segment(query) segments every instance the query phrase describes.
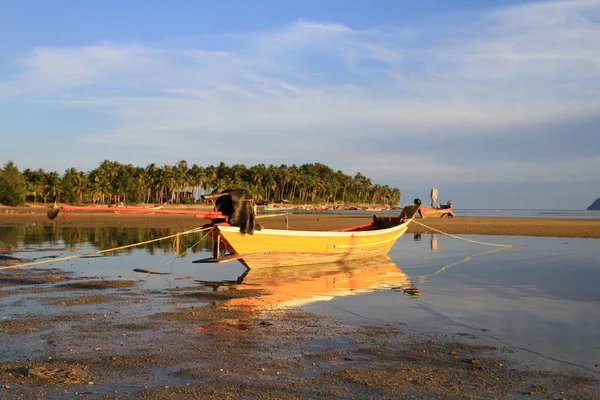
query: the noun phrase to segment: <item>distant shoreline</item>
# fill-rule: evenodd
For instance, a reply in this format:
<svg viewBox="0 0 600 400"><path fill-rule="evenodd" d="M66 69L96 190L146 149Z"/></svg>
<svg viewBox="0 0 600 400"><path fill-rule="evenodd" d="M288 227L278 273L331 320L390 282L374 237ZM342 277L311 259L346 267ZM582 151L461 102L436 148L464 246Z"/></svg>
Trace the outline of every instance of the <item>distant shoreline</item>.
<svg viewBox="0 0 600 400"><path fill-rule="evenodd" d="M600 218L557 218L458 216L451 219L446 218L417 220L416 221L445 233L469 235L495 235L555 237L600 238ZM196 227L208 221L187 215L137 214L117 214L109 212L75 212L62 226L91 227L105 226L109 227L142 228L157 227L179 229L188 229ZM372 218L372 214L343 214L312 213L308 214L288 214L288 229L313 230L327 230L367 223ZM46 213L49 206L22 206L20 207L0 207L0 226L39 226L47 223ZM259 218L256 221L266 228L285 229L285 221L283 216ZM407 233L426 233L432 231L416 223L411 223ZM207 210L207 206L199 207L189 206L188 208Z"/></svg>

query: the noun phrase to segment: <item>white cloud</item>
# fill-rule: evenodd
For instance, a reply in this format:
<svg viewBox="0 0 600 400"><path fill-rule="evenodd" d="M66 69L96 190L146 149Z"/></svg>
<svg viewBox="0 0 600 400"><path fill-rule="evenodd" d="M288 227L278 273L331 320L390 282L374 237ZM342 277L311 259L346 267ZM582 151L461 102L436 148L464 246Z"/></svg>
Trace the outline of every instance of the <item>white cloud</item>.
<svg viewBox="0 0 600 400"><path fill-rule="evenodd" d="M600 24L594 16L600 16L599 1L546 3L521 6L493 13L472 26L473 36L456 38L432 44L426 43L416 52L403 47L405 34L401 31L353 30L343 25L300 21L280 30L248 35L241 41L243 47L227 52L189 48L181 49L138 44L103 43L79 48L41 48L33 50L23 62L24 72L14 83L5 83L4 90L13 95L18 92L26 96L53 94L87 101L101 90L130 99L132 105L138 104L141 98L160 96L175 106L179 106L172 94L196 93L196 99L202 107L244 100L242 110L271 107L275 97L280 109L288 110L304 107L303 115L316 113L311 106L317 101L320 108L336 109L341 100L351 107L346 116L332 115L332 119L340 121L349 116L371 122L373 117L392 125L415 124L514 123L599 113L598 107L590 102L598 99L597 82L600 72ZM292 111L289 124L297 124ZM530 111L522 112L525 104ZM581 94L586 101L579 101Z"/></svg>
<svg viewBox="0 0 600 400"><path fill-rule="evenodd" d="M491 13L484 18L475 26L484 36L458 45L460 60L456 60L464 72L479 77L491 77L501 79L517 79L522 76L531 79L551 79L550 83L555 87L560 85L558 78L574 78L582 80L586 77L597 77L600 72L600 54L597 50L600 46L600 1L594 0L566 1L527 4Z"/></svg>
<svg viewBox="0 0 600 400"><path fill-rule="evenodd" d="M425 32L412 26L358 30L342 24L300 21L276 30L205 38L196 45L103 42L80 47L34 49L17 63L18 73L0 82L0 101L44 102L75 110L101 112L113 118L113 127L86 135L82 141L122 145L143 143L151 146L187 149L213 144L214 151L232 152L226 141L253 144L245 137L251 133L256 139L255 157L269 157L275 151L280 158L314 160L320 154L346 166L348 154L359 157L365 139L377 132L380 143L400 135L461 136L462 127L482 127L479 134L500 134L504 128L600 117L600 1L592 0L525 4L489 13L468 26L461 26L460 33L435 39L435 32ZM421 155L410 158L384 160L376 157L372 168L383 174L390 164L426 177L442 171L458 178L504 180L508 174L497 173L503 169L516 171L513 163L483 166L474 174L458 166L437 164L432 158L424 170ZM551 166L534 163L517 167L528 173L513 173L511 179L542 179L549 166L556 175L567 175L568 165ZM585 168L598 165L586 159L569 165ZM325 150L315 149L326 144L334 146Z"/></svg>

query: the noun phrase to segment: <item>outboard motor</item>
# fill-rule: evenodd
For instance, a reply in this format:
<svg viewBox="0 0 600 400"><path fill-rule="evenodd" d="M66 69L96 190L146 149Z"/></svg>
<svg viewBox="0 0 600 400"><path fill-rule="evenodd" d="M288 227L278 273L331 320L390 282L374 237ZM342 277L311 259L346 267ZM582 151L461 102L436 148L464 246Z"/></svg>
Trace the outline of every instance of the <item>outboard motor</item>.
<svg viewBox="0 0 600 400"><path fill-rule="evenodd" d="M241 233L253 234L256 227L255 220L255 204L249 191L242 189L227 189L218 194L202 196L203 199L215 199L216 210L221 212L229 217L229 223L233 226L239 226Z"/></svg>

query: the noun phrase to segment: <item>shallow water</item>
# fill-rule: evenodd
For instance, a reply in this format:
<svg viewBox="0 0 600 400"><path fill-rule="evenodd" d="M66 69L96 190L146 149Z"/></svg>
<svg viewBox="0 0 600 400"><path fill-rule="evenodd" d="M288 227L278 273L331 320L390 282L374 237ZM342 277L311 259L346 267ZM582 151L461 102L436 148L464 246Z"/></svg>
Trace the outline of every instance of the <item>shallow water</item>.
<svg viewBox="0 0 600 400"><path fill-rule="evenodd" d="M397 264L415 283L421 295L417 299L383 291L363 295L356 299L341 299L313 305L310 310L335 315L346 320L394 323L400 322L417 331L435 333L462 332L469 333L480 332L497 343L544 357L582 366L598 374L600 361L600 262L597 239L587 239L490 236L467 235L462 237L479 241L516 245L510 249L488 247L438 235L421 235L420 240L405 234L390 252Z"/></svg>
<svg viewBox="0 0 600 400"><path fill-rule="evenodd" d="M546 218L577 218L596 219L600 218L600 211L582 210L549 209L548 209L455 209L454 211L457 216L483 216L506 217L523 217Z"/></svg>
<svg viewBox="0 0 600 400"><path fill-rule="evenodd" d="M282 268L272 271L248 271L238 262L219 264L192 264L193 260L208 257L209 242L199 234L161 241L135 248L61 261L55 259L76 254L86 254L173 234L171 230L147 229L32 227L0 227L0 253L36 261L53 260L37 268L59 268L73 273L73 277L91 277L107 279L130 279L139 281L142 294L153 295L167 288L202 285L212 290L228 290L247 287L267 290L261 306L301 306L310 311L327 314L346 322L404 324L406 328L418 332L441 333L478 333L502 345L539 355L546 359L579 365L598 374L600 361L600 260L597 239L550 238L465 235L464 239L517 246L509 249L487 246L439 235L404 235L390 251L390 258L357 263L326 265L310 269ZM0 297L0 318L6 318L17 313L36 313L46 309L38 303L24 301L17 295ZM137 272L133 269L148 270L168 275L160 275ZM243 304L250 305L259 299L246 299Z"/></svg>
<svg viewBox="0 0 600 400"><path fill-rule="evenodd" d="M542 218L571 218L594 219L600 219L600 211L582 210L552 209L469 209L453 208L453 212L458 216L502 217L519 217ZM398 215L399 210L380 210L376 211L368 210L328 210L324 211L306 210L284 210L288 213L309 214L361 215L370 216L375 213L381 215ZM282 211L264 211L264 213L277 213Z"/></svg>

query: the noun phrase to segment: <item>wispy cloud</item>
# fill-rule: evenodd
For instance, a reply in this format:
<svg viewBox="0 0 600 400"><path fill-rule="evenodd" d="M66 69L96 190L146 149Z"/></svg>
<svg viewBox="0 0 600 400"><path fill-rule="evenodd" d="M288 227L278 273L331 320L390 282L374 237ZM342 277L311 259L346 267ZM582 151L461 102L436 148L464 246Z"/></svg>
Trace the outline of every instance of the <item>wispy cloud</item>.
<svg viewBox="0 0 600 400"><path fill-rule="evenodd" d="M161 146L188 152L203 145L230 155L234 143L245 143L248 157L278 158L299 162L328 158L336 165L353 165L345 161L349 153L358 156L374 132L383 147L387 140L415 134L461 140L463 128L468 127L473 134L502 134L530 124L544 124L600 117L600 0L532 3L494 11L455 30L456 35L430 39L436 35L416 27L376 27L361 31L342 24L301 21L268 31L187 39L184 46L176 39L158 44L105 42L79 47L33 49L16 62L14 74L0 82L0 101L41 101L62 107L103 112L113 119L113 127L79 139L90 142ZM458 165L443 165L430 159L430 174L445 170L458 177L467 172ZM508 165L494 165L471 176L503 180L495 171ZM536 165L526 165L530 179L538 179ZM588 159L571 164L584 168L598 165ZM417 163L419 157L400 164L404 170ZM321 152L315 148L330 143L332 147ZM414 174L428 175L421 167ZM383 175L386 168L373 164Z"/></svg>

